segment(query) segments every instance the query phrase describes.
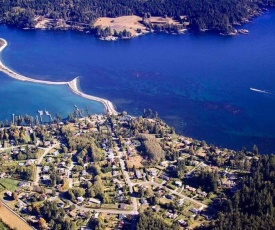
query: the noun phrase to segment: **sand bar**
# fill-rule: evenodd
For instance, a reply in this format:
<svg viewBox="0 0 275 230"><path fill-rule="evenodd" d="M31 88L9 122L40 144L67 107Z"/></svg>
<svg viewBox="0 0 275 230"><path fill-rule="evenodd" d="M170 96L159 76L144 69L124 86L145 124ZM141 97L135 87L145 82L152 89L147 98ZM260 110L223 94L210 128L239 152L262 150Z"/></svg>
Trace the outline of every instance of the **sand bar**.
<svg viewBox="0 0 275 230"><path fill-rule="evenodd" d="M116 115L118 113L115 109L113 104L108 100L101 98L89 95L86 94L80 91L77 86L78 78L78 77L68 82L58 82L39 80L30 78L19 74L13 71L7 67L0 61L0 71L4 72L4 73L13 78L22 81L24 81L36 83L54 85L67 85L73 93L74 93L84 98L95 101L101 102L104 106L107 112L108 111L112 116L112 114ZM0 39L0 53L7 45L7 41L1 38Z"/></svg>
<svg viewBox="0 0 275 230"><path fill-rule="evenodd" d="M68 85L71 90L72 91L76 94L84 98L100 102L104 105L106 109L110 114L117 115L117 112L114 107L112 103L108 100L93 96L89 95L88 95L84 93L79 90L77 85L78 81L78 77L72 80L73 81L68 82Z"/></svg>

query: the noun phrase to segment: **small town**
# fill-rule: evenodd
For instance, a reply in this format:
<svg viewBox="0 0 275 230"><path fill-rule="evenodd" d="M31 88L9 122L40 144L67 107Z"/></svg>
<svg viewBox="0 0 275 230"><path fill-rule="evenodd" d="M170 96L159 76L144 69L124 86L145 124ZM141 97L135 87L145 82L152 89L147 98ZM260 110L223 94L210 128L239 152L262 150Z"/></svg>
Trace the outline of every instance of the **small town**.
<svg viewBox="0 0 275 230"><path fill-rule="evenodd" d="M54 119L46 124L26 125L23 118L14 120L6 127L0 128L0 218L4 219L7 215L12 217L5 219L5 224L14 229L131 229L142 228L143 217L164 221L165 226L175 229L194 229L200 226L208 225L216 216L219 207L228 193L234 194L238 188L238 183L241 177L249 172L253 161L257 161L257 146L251 152L223 149L176 134L174 130L158 118L158 114L149 110L139 117L133 117L124 112L117 115L90 115L83 117L75 112L65 121Z"/></svg>

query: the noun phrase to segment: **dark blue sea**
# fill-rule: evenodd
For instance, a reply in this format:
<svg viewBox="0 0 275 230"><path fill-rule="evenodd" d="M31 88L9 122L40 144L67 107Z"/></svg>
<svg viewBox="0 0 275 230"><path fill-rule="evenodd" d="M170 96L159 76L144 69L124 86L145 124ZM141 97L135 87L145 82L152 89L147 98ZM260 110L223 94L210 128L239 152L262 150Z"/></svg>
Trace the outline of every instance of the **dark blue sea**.
<svg viewBox="0 0 275 230"><path fill-rule="evenodd" d="M160 117L170 125L175 127L178 133L212 143L218 146L236 149L240 149L244 146L250 150L255 143L259 148L261 153L275 153L275 11L272 10L257 18L251 23L241 26L250 31L249 35L239 35L234 37L220 36L208 33L179 35L159 34L152 34L129 40L123 40L115 42L108 42L99 40L92 35L81 32L63 31L22 30L4 26L0 26L0 36L6 39L9 44L2 54L1 59L5 64L15 71L32 78L56 81L70 80L80 75L80 86L84 92L111 100L119 111L125 111L133 115L142 115L144 109L150 108L158 113ZM91 112L96 113L103 112L104 108L99 103L85 100L71 93L66 87L42 85L13 80L0 73L0 119L10 118L12 113L19 114L35 114L38 109L46 109L54 113L59 113L65 117L75 104L82 108L89 107ZM262 91L254 91L249 88L257 89Z"/></svg>

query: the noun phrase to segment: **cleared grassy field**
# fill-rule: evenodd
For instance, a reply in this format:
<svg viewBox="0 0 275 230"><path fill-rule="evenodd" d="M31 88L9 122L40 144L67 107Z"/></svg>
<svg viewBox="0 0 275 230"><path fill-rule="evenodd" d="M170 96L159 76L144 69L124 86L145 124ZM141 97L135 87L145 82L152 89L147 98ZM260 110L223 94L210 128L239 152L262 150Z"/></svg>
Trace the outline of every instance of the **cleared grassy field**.
<svg viewBox="0 0 275 230"><path fill-rule="evenodd" d="M4 186L0 184L0 192L4 191L5 189L5 187ZM0 227L0 229L1 229L1 228Z"/></svg>
<svg viewBox="0 0 275 230"><path fill-rule="evenodd" d="M12 179L7 178L1 179L0 182L0 191L2 186L9 190L13 192L14 191L15 191L19 182L20 181Z"/></svg>

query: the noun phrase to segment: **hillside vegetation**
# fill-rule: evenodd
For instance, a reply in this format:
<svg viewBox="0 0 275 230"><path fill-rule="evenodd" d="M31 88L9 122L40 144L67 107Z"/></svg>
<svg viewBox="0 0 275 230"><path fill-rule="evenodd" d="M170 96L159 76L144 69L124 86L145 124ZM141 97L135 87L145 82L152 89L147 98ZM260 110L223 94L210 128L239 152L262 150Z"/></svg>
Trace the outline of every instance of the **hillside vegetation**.
<svg viewBox="0 0 275 230"><path fill-rule="evenodd" d="M136 15L144 17L157 16L168 16L178 18L180 21L180 16L186 15L190 24L190 28L196 30L203 30L208 29L223 32L228 32L233 31L233 25L238 23L245 22L250 18L261 13L261 8L266 7L275 6L275 0L184 0L175 1L171 0L85 0L81 1L77 0L48 0L50 1L35 0L31 1L27 0L0 0L0 18L1 22L11 25L15 25L21 27L33 27L35 23L33 19L37 16L42 16L53 19L63 19L72 25L80 23L92 28L96 19L100 17L116 17L126 15Z"/></svg>

